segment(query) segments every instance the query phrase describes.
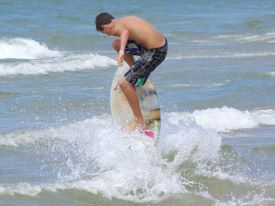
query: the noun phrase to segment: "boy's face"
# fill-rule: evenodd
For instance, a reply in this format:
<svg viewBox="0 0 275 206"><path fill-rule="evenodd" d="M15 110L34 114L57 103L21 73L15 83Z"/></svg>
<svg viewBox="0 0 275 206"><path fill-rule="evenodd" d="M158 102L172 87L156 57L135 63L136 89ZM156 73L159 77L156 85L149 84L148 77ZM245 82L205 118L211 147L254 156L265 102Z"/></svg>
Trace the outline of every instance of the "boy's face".
<svg viewBox="0 0 275 206"><path fill-rule="evenodd" d="M109 36L112 35L112 28L110 24L104 24L106 25L102 25L102 29L101 32Z"/></svg>

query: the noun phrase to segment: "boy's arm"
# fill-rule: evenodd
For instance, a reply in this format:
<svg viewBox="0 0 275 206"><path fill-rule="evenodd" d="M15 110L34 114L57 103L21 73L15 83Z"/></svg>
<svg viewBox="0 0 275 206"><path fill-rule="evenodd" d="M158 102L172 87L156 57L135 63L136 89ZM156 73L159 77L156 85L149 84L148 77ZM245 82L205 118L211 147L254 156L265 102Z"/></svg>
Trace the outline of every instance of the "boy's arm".
<svg viewBox="0 0 275 206"><path fill-rule="evenodd" d="M129 31L127 29L123 29L120 36L120 48L118 58L118 64L121 65L123 61L124 52L129 36Z"/></svg>

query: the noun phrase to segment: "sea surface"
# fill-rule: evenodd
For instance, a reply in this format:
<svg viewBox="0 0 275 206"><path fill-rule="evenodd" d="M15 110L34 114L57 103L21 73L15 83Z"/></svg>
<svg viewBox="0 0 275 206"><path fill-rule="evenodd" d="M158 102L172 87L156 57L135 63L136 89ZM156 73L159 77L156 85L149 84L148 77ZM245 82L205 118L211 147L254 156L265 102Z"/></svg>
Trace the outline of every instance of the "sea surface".
<svg viewBox="0 0 275 206"><path fill-rule="evenodd" d="M146 206L150 205L165 206L240 206L275 206L275 0L174 0L170 1L144 0L137 1L127 0L113 1L75 0L0 0L0 206L76 206L101 205L120 206L127 205ZM118 18L128 15L137 15L149 21L165 35L169 43L169 52L166 59L150 77L158 92L162 118L161 135L155 148L151 140L138 133L126 134L113 125L110 109L110 88L112 79L117 66L116 55L110 44L114 38L105 36L95 30L94 19L99 12L109 12Z"/></svg>

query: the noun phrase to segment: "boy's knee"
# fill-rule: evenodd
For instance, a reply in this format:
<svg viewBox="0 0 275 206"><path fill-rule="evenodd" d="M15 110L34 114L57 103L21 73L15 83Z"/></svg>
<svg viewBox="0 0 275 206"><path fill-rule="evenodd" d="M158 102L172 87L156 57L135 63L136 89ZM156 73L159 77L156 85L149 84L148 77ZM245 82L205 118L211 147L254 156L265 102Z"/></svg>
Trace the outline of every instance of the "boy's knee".
<svg viewBox="0 0 275 206"><path fill-rule="evenodd" d="M120 87L124 87L125 89L126 85L127 87L129 83L128 82L125 78L122 78L118 80L118 84Z"/></svg>
<svg viewBox="0 0 275 206"><path fill-rule="evenodd" d="M113 49L117 51L119 51L120 47L120 39L115 39L114 41L113 39L112 45Z"/></svg>
<svg viewBox="0 0 275 206"><path fill-rule="evenodd" d="M118 80L118 83L119 87L123 89L134 88L133 84L129 82L124 78L122 78Z"/></svg>
<svg viewBox="0 0 275 206"><path fill-rule="evenodd" d="M132 90L136 91L136 88L134 84L129 82L124 78L122 78L118 80L118 84L121 89L123 90L130 89L134 89Z"/></svg>

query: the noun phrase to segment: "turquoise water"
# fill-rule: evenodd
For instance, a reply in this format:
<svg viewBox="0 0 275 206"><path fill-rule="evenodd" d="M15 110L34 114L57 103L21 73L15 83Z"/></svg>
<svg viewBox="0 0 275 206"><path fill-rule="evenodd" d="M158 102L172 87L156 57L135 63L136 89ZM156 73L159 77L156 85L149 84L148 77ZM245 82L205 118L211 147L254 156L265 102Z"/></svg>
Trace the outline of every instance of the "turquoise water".
<svg viewBox="0 0 275 206"><path fill-rule="evenodd" d="M22 1L0 1L0 205L221 205L275 205L275 199L275 64L275 1L220 1L216 0L198 1L71 1L53 0L20 2ZM113 38L104 36L95 31L94 18L101 11L108 11L118 18L127 15L139 15L152 23L167 37L169 44L169 52L167 58L151 76L159 95L159 100L162 111L162 124L160 140L157 146L153 147L148 139L139 134L127 135L118 130L112 123L109 102L109 90L116 66L116 54L112 51L111 42Z"/></svg>

